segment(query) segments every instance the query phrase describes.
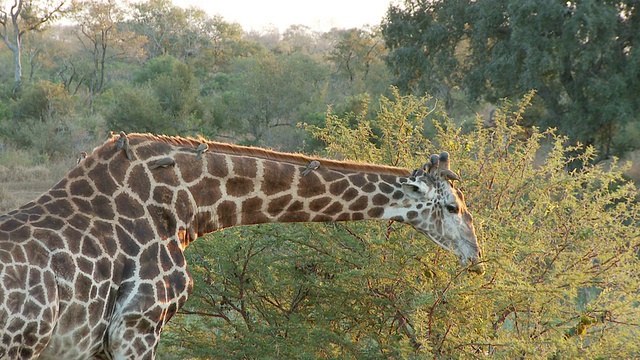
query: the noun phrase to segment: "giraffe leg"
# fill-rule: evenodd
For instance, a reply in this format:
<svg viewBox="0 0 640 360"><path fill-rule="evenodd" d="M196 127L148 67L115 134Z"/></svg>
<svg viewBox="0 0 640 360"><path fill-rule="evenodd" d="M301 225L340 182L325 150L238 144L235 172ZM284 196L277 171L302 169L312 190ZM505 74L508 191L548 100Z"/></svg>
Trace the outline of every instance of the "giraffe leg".
<svg viewBox="0 0 640 360"><path fill-rule="evenodd" d="M0 288L0 359L26 359L37 358L49 343L58 315L57 289L53 273L34 268L28 269L21 265L0 266L4 286ZM33 286L34 279L43 280Z"/></svg>
<svg viewBox="0 0 640 360"><path fill-rule="evenodd" d="M121 286L121 291L108 327L104 347L109 358L116 359L154 359L156 350L163 327L185 302L192 288L192 279L186 268L186 263L182 262L182 266L173 268L171 272L152 281L138 282L131 281Z"/></svg>
<svg viewBox="0 0 640 360"><path fill-rule="evenodd" d="M112 317L112 322L109 326L107 336L105 340L105 351L110 359L145 359L150 360L155 359L155 352L159 339L161 327L158 323L153 322L147 315L139 313L128 312L116 314Z"/></svg>

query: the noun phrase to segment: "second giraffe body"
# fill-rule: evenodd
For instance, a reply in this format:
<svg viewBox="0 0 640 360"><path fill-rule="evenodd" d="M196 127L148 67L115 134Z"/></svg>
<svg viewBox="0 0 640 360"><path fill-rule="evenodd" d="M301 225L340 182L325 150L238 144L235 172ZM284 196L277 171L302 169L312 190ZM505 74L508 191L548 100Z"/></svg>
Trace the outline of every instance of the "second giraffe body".
<svg viewBox="0 0 640 360"><path fill-rule="evenodd" d="M309 164L315 160L305 156L211 142L207 142L207 151L197 151L201 144L196 140L140 134L122 135L127 139L126 153L117 147L115 137L97 149L48 192L32 202L0 218L0 358L83 359L90 358L153 359L162 328L187 299L193 285L182 251L197 237L226 227L263 223L290 222L324 222L372 219L388 219L408 223L439 245L454 252L464 266L470 264L479 272L479 252L472 220L461 194L450 181L458 176L450 172L446 153L432 158L426 169L413 174L404 169L340 162L322 159L310 169Z"/></svg>

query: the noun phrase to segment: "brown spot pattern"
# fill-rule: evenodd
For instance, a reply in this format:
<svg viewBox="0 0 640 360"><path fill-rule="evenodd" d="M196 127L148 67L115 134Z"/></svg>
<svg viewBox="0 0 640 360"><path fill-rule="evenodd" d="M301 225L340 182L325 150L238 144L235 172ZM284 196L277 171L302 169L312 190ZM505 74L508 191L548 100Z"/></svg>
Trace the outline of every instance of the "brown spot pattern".
<svg viewBox="0 0 640 360"><path fill-rule="evenodd" d="M254 191L254 184L253 179L244 177L233 177L226 182L227 194L233 197L241 197L245 196Z"/></svg>
<svg viewBox="0 0 640 360"><path fill-rule="evenodd" d="M329 191L332 195L336 196L340 196L350 185L348 181L346 179L342 179L332 183L329 187Z"/></svg>
<svg viewBox="0 0 640 360"><path fill-rule="evenodd" d="M146 174L142 165L139 165L134 167L131 171L129 178L128 184L128 188L140 198L144 202L148 200L150 196L151 187L151 183L149 179Z"/></svg>
<svg viewBox="0 0 640 360"><path fill-rule="evenodd" d="M264 162L264 171L262 184L260 191L266 196L271 196L289 190L293 181L295 169L291 164L281 164L270 161Z"/></svg>
<svg viewBox="0 0 640 360"><path fill-rule="evenodd" d="M233 166L233 171L236 176L241 177L254 177L257 172L257 163L256 159L248 157L240 157L236 156L231 158Z"/></svg>
<svg viewBox="0 0 640 360"><path fill-rule="evenodd" d="M237 217L236 212L237 214L236 204L231 201L225 200L220 203L217 208L217 213L220 223L220 227L225 228L237 224Z"/></svg>
<svg viewBox="0 0 640 360"><path fill-rule="evenodd" d="M354 211L361 211L367 208L368 204L368 198L365 196L360 196L357 200L350 204L349 209L349 210Z"/></svg>
<svg viewBox="0 0 640 360"><path fill-rule="evenodd" d="M316 199L312 200L309 206L309 209L314 212L318 212L319 211L326 207L332 200L331 198L327 197L323 197Z"/></svg>
<svg viewBox="0 0 640 360"><path fill-rule="evenodd" d="M206 177L202 180L190 188L190 192L195 195L198 206L212 206L218 202L222 197L222 193L220 187L220 181L216 179Z"/></svg>
<svg viewBox="0 0 640 360"><path fill-rule="evenodd" d="M271 216L275 216L281 213L285 208L292 200L292 196L290 195L286 195L279 197L269 202L268 206L267 211Z"/></svg>

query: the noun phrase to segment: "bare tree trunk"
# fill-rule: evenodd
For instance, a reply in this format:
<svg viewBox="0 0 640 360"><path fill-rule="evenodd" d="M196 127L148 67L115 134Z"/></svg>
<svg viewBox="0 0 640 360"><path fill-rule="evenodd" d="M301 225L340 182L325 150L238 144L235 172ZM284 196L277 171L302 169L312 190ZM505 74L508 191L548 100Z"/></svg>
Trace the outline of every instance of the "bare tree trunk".
<svg viewBox="0 0 640 360"><path fill-rule="evenodd" d="M20 48L19 37L17 42L12 42L8 40L5 36L2 36L4 42L9 50L13 53L14 67L14 84L13 91L14 93L19 89L21 82L22 74L21 53Z"/></svg>
<svg viewBox="0 0 640 360"><path fill-rule="evenodd" d="M8 13L3 10L5 9L0 9L0 25L2 25L2 32L0 35L5 44L13 54L14 64L14 82L13 93L15 94L20 87L22 76L21 51L21 45L20 41L21 36L20 29L18 22L18 17L22 8L22 0L15 0Z"/></svg>
<svg viewBox="0 0 640 360"><path fill-rule="evenodd" d="M16 45L15 49L10 49L13 51L14 65L14 82L13 93L16 94L20 88L22 81L22 74L21 51L21 47L19 37L18 35L15 40L16 40Z"/></svg>
<svg viewBox="0 0 640 360"><path fill-rule="evenodd" d="M37 16L33 17L30 21L19 23L20 14L23 9L23 0L15 0L7 13L4 8L0 8L0 37L13 54L14 64L14 82L13 93L16 94L20 87L22 82L21 44L21 37L26 32L39 29L44 24L52 18L56 13L60 12L66 0L61 0L57 6L52 8L46 9ZM33 12L38 9L33 8L29 2L27 12Z"/></svg>

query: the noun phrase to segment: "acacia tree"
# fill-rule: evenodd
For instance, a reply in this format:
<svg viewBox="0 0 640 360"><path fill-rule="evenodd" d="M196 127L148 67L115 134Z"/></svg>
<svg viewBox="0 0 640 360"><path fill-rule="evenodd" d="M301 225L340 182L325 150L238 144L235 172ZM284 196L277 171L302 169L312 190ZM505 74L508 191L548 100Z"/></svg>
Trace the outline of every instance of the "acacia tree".
<svg viewBox="0 0 640 360"><path fill-rule="evenodd" d="M609 156L612 139L618 128L637 117L640 106L635 96L640 90L640 50L637 45L640 40L640 8L635 0L598 1L594 0L568 1L534 1L502 0L480 1L465 0L449 1L406 0L403 6L391 6L382 26L382 32L390 52L387 61L396 77L396 84L403 90L447 95L454 87L461 87L472 100L482 99L492 102L504 98L518 98L532 89L537 89L542 105L540 124L556 126L576 140L599 146L603 157Z"/></svg>
<svg viewBox="0 0 640 360"><path fill-rule="evenodd" d="M32 31L39 30L63 11L66 0L55 1L55 0L38 1L26 0L14 0L11 2L0 1L0 37L13 54L14 68L14 85L13 89L14 93L20 88L22 81L22 63L21 59L22 43L22 38L25 33Z"/></svg>
<svg viewBox="0 0 640 360"><path fill-rule="evenodd" d="M174 51L174 47L180 45L180 35L186 26L186 15L184 10L172 4L171 0L152 0L150 1L135 3L132 6L133 13L132 28L138 33L147 37L148 39L146 46L148 57L153 58L162 55L171 55L176 57L178 51Z"/></svg>
<svg viewBox="0 0 640 360"><path fill-rule="evenodd" d="M291 55L281 55L277 56L269 54L235 61L233 68L233 75L229 77L229 83L223 90L223 96L218 107L224 108L227 121L234 122L238 133L251 135L253 143L263 143L272 130L279 127L293 127L309 113L318 111L319 104L326 83L327 71L326 67L312 57L299 53Z"/></svg>
<svg viewBox="0 0 640 360"><path fill-rule="evenodd" d="M420 167L433 154L445 149L451 153L452 167L461 176L467 204L473 213L487 273L475 277L460 267L452 254L437 247L408 227L385 222L291 225L276 224L228 229L196 241L186 253L195 282L195 293L168 325L158 352L165 359L197 358L220 359L274 358L328 359L521 358L632 358L640 352L637 293L639 288L640 216L634 184L624 181L617 163L610 169L586 164L593 155L593 147L584 150L582 171L565 171L574 149L566 146L566 138L537 130L527 140L520 137L522 113L532 97L528 96L521 105L506 105L497 112L495 129L478 126L466 135L439 111L429 112L428 99L401 95L393 90L394 98L383 98L375 117L369 118L367 110L356 116L360 127L350 127L351 118L327 114L326 126L307 128L327 145L325 155L410 168ZM437 135L431 141L423 136L424 120L436 120ZM548 143L545 158L539 158L542 143Z"/></svg>
<svg viewBox="0 0 640 360"><path fill-rule="evenodd" d="M194 134L202 132L201 123L205 110L199 95L201 86L193 72L191 67L168 55L153 58L141 69L135 75L132 82L112 88L103 94L101 104L105 105L103 115L109 128L121 129L130 132L151 132L167 134Z"/></svg>

